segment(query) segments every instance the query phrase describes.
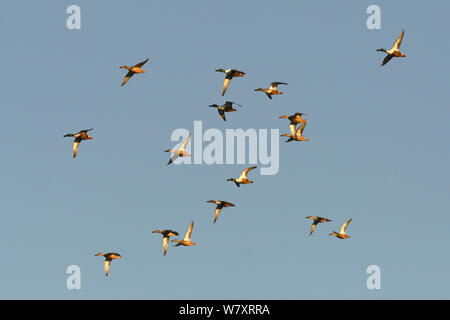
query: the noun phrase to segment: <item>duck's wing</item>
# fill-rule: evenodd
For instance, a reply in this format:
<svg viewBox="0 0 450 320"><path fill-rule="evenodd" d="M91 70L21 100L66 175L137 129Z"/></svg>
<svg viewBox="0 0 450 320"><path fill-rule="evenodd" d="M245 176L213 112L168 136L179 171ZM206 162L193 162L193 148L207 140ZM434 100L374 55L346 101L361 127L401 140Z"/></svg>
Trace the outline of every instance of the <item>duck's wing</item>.
<svg viewBox="0 0 450 320"><path fill-rule="evenodd" d="M340 230L340 234L345 234L346 230L346 229L348 225L352 220L353 219L349 219L348 221L343 224Z"/></svg>
<svg viewBox="0 0 450 320"><path fill-rule="evenodd" d="M393 46L393 49L398 51L402 42L404 34L404 30L403 29L400 35L396 40Z"/></svg>
<svg viewBox="0 0 450 320"><path fill-rule="evenodd" d="M187 137L183 142L180 147L179 150L185 150L185 148L189 141L191 136L191 135L190 131Z"/></svg>
<svg viewBox="0 0 450 320"><path fill-rule="evenodd" d="M297 130L295 134L296 137L302 137L303 132L306 125L306 123L302 123Z"/></svg>
<svg viewBox="0 0 450 320"><path fill-rule="evenodd" d="M314 220L312 226L311 225L310 235L312 234L316 227L318 223L318 220Z"/></svg>
<svg viewBox="0 0 450 320"><path fill-rule="evenodd" d="M222 92L222 95L223 97L228 87L232 77L230 75L230 77L227 75L224 80Z"/></svg>
<svg viewBox="0 0 450 320"><path fill-rule="evenodd" d="M224 111L220 109L218 109L218 112L220 116L221 116L224 121L226 121L226 117Z"/></svg>
<svg viewBox="0 0 450 320"><path fill-rule="evenodd" d="M234 69L233 69L228 73L232 76L230 77L240 77L245 75L245 73L241 71Z"/></svg>
<svg viewBox="0 0 450 320"><path fill-rule="evenodd" d="M179 156L177 152L175 152L172 156L167 164L168 165L169 165L175 161Z"/></svg>
<svg viewBox="0 0 450 320"><path fill-rule="evenodd" d="M107 259L106 258L104 262L105 276L108 276L109 271L111 262L111 260Z"/></svg>
<svg viewBox="0 0 450 320"><path fill-rule="evenodd" d="M224 105L226 108L232 108L233 104L238 105L236 106L242 107L241 105L231 101L226 101Z"/></svg>
<svg viewBox="0 0 450 320"><path fill-rule="evenodd" d="M273 82L270 84L270 88L269 89L277 90L278 85L282 84L283 85L287 85L287 83L281 82Z"/></svg>
<svg viewBox="0 0 450 320"><path fill-rule="evenodd" d="M88 133L86 132L90 131L94 129L92 128L88 129L85 129L80 131L79 133Z"/></svg>
<svg viewBox="0 0 450 320"><path fill-rule="evenodd" d="M121 86L125 85L128 81L134 74L134 72L130 71L129 71L124 78L122 83Z"/></svg>
<svg viewBox="0 0 450 320"><path fill-rule="evenodd" d="M213 223L215 223L217 219L218 218L220 213L222 209L222 207L221 206L217 206L215 210L215 213Z"/></svg>
<svg viewBox="0 0 450 320"><path fill-rule="evenodd" d="M77 154L79 145L81 141L81 139L79 138L75 138L74 142L73 143L73 158L75 158Z"/></svg>
<svg viewBox="0 0 450 320"><path fill-rule="evenodd" d="M382 66L383 66L389 62L394 56L390 54L388 54L384 59L381 65Z"/></svg>
<svg viewBox="0 0 450 320"><path fill-rule="evenodd" d="M250 167L245 169L241 171L241 177L243 178L247 178L248 172L258 167L256 166L252 166L254 167Z"/></svg>
<svg viewBox="0 0 450 320"><path fill-rule="evenodd" d="M227 201L223 201L222 206L223 207L230 207L235 206L235 205Z"/></svg>
<svg viewBox="0 0 450 320"><path fill-rule="evenodd" d="M188 228L184 238L184 240L190 240L192 231L194 224L194 223L192 220L191 223Z"/></svg>
<svg viewBox="0 0 450 320"><path fill-rule="evenodd" d="M167 249L168 247L169 237L164 236L162 239L163 249L164 255L166 255Z"/></svg>
<svg viewBox="0 0 450 320"><path fill-rule="evenodd" d="M135 65L134 67L142 67L149 59L148 57L146 60Z"/></svg>
<svg viewBox="0 0 450 320"><path fill-rule="evenodd" d="M294 124L290 124L289 126L290 130L292 136L295 137L296 135L296 130L297 132L296 127L298 125Z"/></svg>
<svg viewBox="0 0 450 320"><path fill-rule="evenodd" d="M265 92L267 96L271 101L272 99L272 98L271 94L270 94L266 92Z"/></svg>

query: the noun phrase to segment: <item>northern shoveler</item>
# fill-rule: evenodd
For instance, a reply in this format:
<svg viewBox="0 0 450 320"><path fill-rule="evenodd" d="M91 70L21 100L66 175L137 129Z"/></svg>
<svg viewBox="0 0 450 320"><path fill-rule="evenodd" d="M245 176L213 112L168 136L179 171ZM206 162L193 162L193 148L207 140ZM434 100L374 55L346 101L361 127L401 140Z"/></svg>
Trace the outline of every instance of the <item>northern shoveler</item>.
<svg viewBox="0 0 450 320"><path fill-rule="evenodd" d="M334 231L328 235L335 236L340 239L343 239L350 238L350 236L346 234L346 229L348 225L352 220L353 219L349 219L348 221L343 224L341 228L339 233L338 233Z"/></svg>
<svg viewBox="0 0 450 320"><path fill-rule="evenodd" d="M278 85L282 84L283 85L287 85L287 83L281 82L272 82L269 88L267 89L260 88L253 90L256 91L260 91L265 92L269 99L272 99L272 95L284 94L282 93L284 92L278 91Z"/></svg>
<svg viewBox="0 0 450 320"><path fill-rule="evenodd" d="M320 223L322 223L332 221L332 220L327 219L327 218L315 216L316 217L310 216L309 216L305 218L310 219L314 220L313 221L313 224L312 224L310 232L310 237L311 235L315 229L317 224Z"/></svg>
<svg viewBox="0 0 450 320"><path fill-rule="evenodd" d="M381 65L382 66L383 66L389 62L393 57L406 57L406 55L400 52L399 49L403 39L404 34L404 30L403 29L400 35L396 40L392 48L393 49L387 50L383 49L383 48L375 50L378 51L387 53L387 55L384 59Z"/></svg>
<svg viewBox="0 0 450 320"><path fill-rule="evenodd" d="M120 67L120 68L129 70L128 71L128 72L124 78L123 82L122 82L121 86L125 85L132 76L137 73L145 73L146 71L140 68L150 59L148 57L146 60L135 65L131 67L129 67L125 65Z"/></svg>
<svg viewBox="0 0 450 320"><path fill-rule="evenodd" d="M191 223L188 228L186 232L183 240L173 239L172 242L176 242L177 244L173 246L181 246L179 245L188 246L192 246L196 244L197 243L193 242L190 240L192 231L194 224L194 223L192 220Z"/></svg>
<svg viewBox="0 0 450 320"><path fill-rule="evenodd" d="M169 149L164 151L166 152L170 152L173 153L173 154L167 165L169 165L173 162L179 157L188 157L192 155L188 153L185 150L185 148L189 141L191 136L191 135L190 131L187 137L183 142L179 148L180 149L173 151L175 150Z"/></svg>
<svg viewBox="0 0 450 320"><path fill-rule="evenodd" d="M212 203L216 204L216 206L214 218L213 223L215 223L223 207L234 207L235 205L227 201L219 200L218 201L214 200L209 200L208 203Z"/></svg>
<svg viewBox="0 0 450 320"><path fill-rule="evenodd" d="M289 116L283 115L278 118L282 118L289 119L291 123L292 124L306 123L306 119L302 118L303 115L308 115L305 113L296 113L293 115Z"/></svg>
<svg viewBox="0 0 450 320"><path fill-rule="evenodd" d="M79 145L82 140L89 140L94 138L90 136L86 133L89 131L93 130L93 128L90 129L88 129L82 130L75 134L69 133L66 134L62 137L73 137L75 138L73 144L73 158L75 158L76 157Z"/></svg>
<svg viewBox="0 0 450 320"><path fill-rule="evenodd" d="M95 254L95 256L103 256L105 257L104 266L105 272L105 276L108 276L109 271L110 267L110 264L112 260L121 258L121 255L117 253L112 252L108 253L104 253L98 252L100 253Z"/></svg>
<svg viewBox="0 0 450 320"><path fill-rule="evenodd" d="M245 75L245 73L241 71L234 69L217 69L216 72L222 72L226 74L223 85L222 94L223 97L228 87L230 82L233 77L241 77Z"/></svg>
<svg viewBox="0 0 450 320"><path fill-rule="evenodd" d="M163 235L162 241L163 247L163 252L165 256L167 251L169 239L172 236L178 236L179 234L179 233L173 230L155 230L151 232L154 233L159 233Z"/></svg>
<svg viewBox="0 0 450 320"><path fill-rule="evenodd" d="M296 124L294 123L293 125L292 122L289 126L291 131L291 134L286 133L281 135L283 137L288 137L290 138L284 142L297 141L308 141L310 140L302 136L303 132L303 131L307 123L307 122L305 119L304 122L300 125L298 129L296 129Z"/></svg>
<svg viewBox="0 0 450 320"><path fill-rule="evenodd" d="M220 106L216 104L209 105L209 107L213 107L218 109L218 112L224 121L226 121L225 112L230 112L237 111L237 109L235 109L231 106L234 104L238 105L239 107L243 107L242 106L236 103L230 101L226 101L225 104Z"/></svg>
<svg viewBox="0 0 450 320"><path fill-rule="evenodd" d="M238 188L239 186L240 188L240 184L247 184L254 183L254 181L251 181L247 176L248 172L258 167L254 166L245 169L241 171L241 174L239 178L235 179L236 178L230 178L226 180L229 181L234 181Z"/></svg>

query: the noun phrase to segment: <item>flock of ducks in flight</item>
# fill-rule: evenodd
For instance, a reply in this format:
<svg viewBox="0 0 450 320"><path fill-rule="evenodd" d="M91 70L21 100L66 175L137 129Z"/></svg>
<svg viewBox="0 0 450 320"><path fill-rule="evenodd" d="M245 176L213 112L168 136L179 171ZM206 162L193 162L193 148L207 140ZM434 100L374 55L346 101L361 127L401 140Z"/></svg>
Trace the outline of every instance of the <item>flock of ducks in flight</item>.
<svg viewBox="0 0 450 320"><path fill-rule="evenodd" d="M290 134L286 133L280 136L289 138L284 142L299 141L310 141L302 135L308 121L302 117L306 113L296 113L290 116L283 115L278 118L289 119ZM376 50L387 54L382 62L381 66L385 65L394 57L405 57L407 56L399 51L404 35L404 29L396 40L393 46L389 51L382 48ZM224 96L229 86L232 79L236 77L243 77L246 73L235 69L218 69L215 71L225 73L225 77L222 88L222 96ZM77 154L79 145L81 141L94 139L87 134L93 128L82 130L75 134L69 133L65 134L64 137L74 137L73 146L73 159ZM190 139L191 135L190 132L177 150L168 149L164 152L170 152L172 155L167 165L171 164L179 157L185 157L192 156L185 149ZM149 59L130 67L124 65L119 68L129 70L124 78L121 86L125 85L133 75L147 72L141 68ZM155 230L151 233L158 233L162 235L163 254L166 255L170 237L175 237L180 235L174 230L164 229L166 230ZM197 244L191 240L191 236L194 224L192 220L184 236L183 240L174 239L171 241L176 243L173 247L182 246L192 246ZM257 167L253 166L245 169L241 171L241 175L237 178L230 178L226 181L233 181L238 188L242 184L250 184L254 182L248 178L248 173ZM224 105L211 104L209 107L217 108L219 114L224 121L226 121L225 112L232 112L238 110L233 108L233 104L242 107L238 104L227 100ZM105 257L104 265L105 275L108 276L111 262L112 260L121 258L121 254L113 252L105 253L100 252L94 255ZM278 90L278 85L287 85L287 83L281 82L272 82L268 89L259 88L254 90L264 92L271 101L273 95L280 95L284 93ZM236 206L230 202L222 200L210 200L206 202L216 204L213 222L215 224L223 208ZM333 221L319 216L309 216L305 218L313 220L309 235L311 236L318 224ZM346 239L351 237L346 234L347 225L353 220L350 219L341 226L340 232L333 231L329 236L334 236L339 239Z"/></svg>

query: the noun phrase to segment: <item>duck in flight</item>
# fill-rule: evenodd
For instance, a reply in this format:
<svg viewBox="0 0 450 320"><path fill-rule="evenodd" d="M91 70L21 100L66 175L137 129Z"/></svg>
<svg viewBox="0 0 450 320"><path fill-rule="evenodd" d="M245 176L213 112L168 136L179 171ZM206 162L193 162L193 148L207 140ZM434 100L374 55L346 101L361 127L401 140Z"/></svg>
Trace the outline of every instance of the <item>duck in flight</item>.
<svg viewBox="0 0 450 320"><path fill-rule="evenodd" d="M214 218L213 223L215 223L223 207L234 207L235 205L227 201L219 200L218 201L214 200L209 200L208 203L212 203L216 204L216 206Z"/></svg>
<svg viewBox="0 0 450 320"><path fill-rule="evenodd" d="M352 220L353 219L349 219L348 221L343 224L341 228L339 233L338 233L334 231L328 235L335 236L340 239L343 239L350 238L350 236L346 234L346 229L348 225Z"/></svg>
<svg viewBox="0 0 450 320"><path fill-rule="evenodd" d="M387 53L387 55L384 59L381 65L382 66L383 66L389 62L393 57L406 57L406 55L400 52L399 49L403 39L404 34L404 30L403 29L400 35L396 40L393 46L390 50L386 50L382 48L375 51L378 51Z"/></svg>
<svg viewBox="0 0 450 320"><path fill-rule="evenodd" d="M222 72L226 74L223 85L222 91L222 95L223 97L229 85L232 78L235 77L241 77L245 75L245 72L240 71L235 69L217 69L216 72Z"/></svg>
<svg viewBox="0 0 450 320"><path fill-rule="evenodd" d="M272 99L272 95L275 95L282 94L284 93L278 90L278 85L287 85L287 83L281 82L273 82L269 85L271 86L267 89L260 88L253 90L256 91L260 91L265 92L269 99Z"/></svg>
<svg viewBox="0 0 450 320"><path fill-rule="evenodd" d="M73 137L75 138L73 144L73 158L75 158L76 157L79 145L82 140L89 140L94 138L90 136L86 133L89 131L93 130L93 128L90 129L88 129L82 130L75 134L69 133L66 134L62 137Z"/></svg>
<svg viewBox="0 0 450 320"><path fill-rule="evenodd" d="M179 245L188 246L192 246L196 244L196 243L191 241L191 235L194 224L194 223L192 220L191 223L188 228L186 232L183 240L173 239L172 242L176 242L177 244L173 246L181 246Z"/></svg>
<svg viewBox="0 0 450 320"><path fill-rule="evenodd" d="M293 115L289 116L283 115L278 118L282 118L289 119L291 124L293 124L306 123L306 119L302 118L303 115L308 115L304 113L296 113Z"/></svg>
<svg viewBox="0 0 450 320"><path fill-rule="evenodd" d="M147 58L146 60L135 65L131 67L129 67L125 65L120 67L122 69L127 69L128 71L128 72L124 78L122 83L121 86L125 85L132 76L137 73L145 73L146 71L140 68L150 59Z"/></svg>
<svg viewBox="0 0 450 320"><path fill-rule="evenodd" d="M178 236L179 234L179 233L173 230L155 230L151 232L154 233L159 233L163 235L162 241L163 245L163 252L165 256L167 251L168 246L169 238L173 236Z"/></svg>
<svg viewBox="0 0 450 320"><path fill-rule="evenodd" d="M286 137L290 138L284 142L297 141L310 141L302 135L307 122L305 119L303 123L302 122L298 129L296 129L296 125L295 123L291 123L289 126L290 128L291 134L286 133L281 135L282 137Z"/></svg>
<svg viewBox="0 0 450 320"><path fill-rule="evenodd" d="M311 235L315 229L318 223L323 223L331 221L333 221L328 219L327 218L315 216L316 217L311 216L308 216L307 219L311 219L313 220L313 224L312 224L310 232L310 237Z"/></svg>
<svg viewBox="0 0 450 320"><path fill-rule="evenodd" d="M241 171L241 174L239 178L235 179L236 178L230 178L226 180L229 181L234 181L238 188L239 186L240 188L240 184L247 184L254 183L254 181L251 181L247 176L249 171L250 171L258 167L254 166L245 169Z"/></svg>
<svg viewBox="0 0 450 320"><path fill-rule="evenodd" d="M173 162L179 157L188 157L192 155L188 153L185 150L186 146L188 143L190 139L191 135L190 131L187 137L183 142L179 148L180 149L173 151L175 150L169 149L164 151L166 152L170 152L173 153L173 154L167 165L169 165Z"/></svg>
<svg viewBox="0 0 450 320"><path fill-rule="evenodd" d="M218 109L218 112L224 121L226 121L225 112L230 112L237 111L237 109L235 109L232 107L234 103L240 107L242 107L242 106L236 103L230 101L226 101L225 104L220 106L216 104L209 105L209 107L213 107Z"/></svg>
<svg viewBox="0 0 450 320"><path fill-rule="evenodd" d="M109 252L111 253L104 253L98 252L100 253L95 254L95 256L103 256L105 257L104 266L105 272L105 276L108 276L111 261L115 259L120 259L121 257L121 255L117 253Z"/></svg>

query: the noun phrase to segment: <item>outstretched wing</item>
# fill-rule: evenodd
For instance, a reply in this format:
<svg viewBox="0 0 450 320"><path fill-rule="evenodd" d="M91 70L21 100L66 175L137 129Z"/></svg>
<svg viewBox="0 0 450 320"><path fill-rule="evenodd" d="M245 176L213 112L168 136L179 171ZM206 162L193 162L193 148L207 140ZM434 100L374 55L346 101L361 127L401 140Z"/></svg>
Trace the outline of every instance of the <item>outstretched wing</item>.
<svg viewBox="0 0 450 320"><path fill-rule="evenodd" d="M318 221L316 220L314 220L313 224L312 224L310 232L310 237L311 235L315 229L318 223Z"/></svg>
<svg viewBox="0 0 450 320"><path fill-rule="evenodd" d="M390 54L388 54L384 59L381 65L382 66L383 66L389 62L394 56Z"/></svg>
<svg viewBox="0 0 450 320"><path fill-rule="evenodd" d="M125 85L128 81L134 74L134 72L130 71L129 71L124 78L122 83L121 86Z"/></svg>
<svg viewBox="0 0 450 320"><path fill-rule="evenodd" d="M224 111L219 109L218 108L218 112L220 116L221 116L224 121L226 121L226 117Z"/></svg>
<svg viewBox="0 0 450 320"><path fill-rule="evenodd" d="M352 220L353 219L350 219L342 225L340 232L341 234L345 234L346 229L348 225Z"/></svg>
<svg viewBox="0 0 450 320"><path fill-rule="evenodd" d="M245 169L241 171L241 177L245 177L246 178L248 174L248 172L258 167L256 166L252 166L254 167L250 167Z"/></svg>
<svg viewBox="0 0 450 320"><path fill-rule="evenodd" d="M165 235L162 239L163 249L164 255L166 255L167 249L168 247L169 237L165 237Z"/></svg>
<svg viewBox="0 0 450 320"><path fill-rule="evenodd" d="M242 107L241 105L234 102L228 101L226 101L224 106L228 108L231 108L233 104L238 105L236 106Z"/></svg>
<svg viewBox="0 0 450 320"><path fill-rule="evenodd" d="M169 165L175 161L179 156L177 152L175 152L172 156L167 164L168 165Z"/></svg>
<svg viewBox="0 0 450 320"><path fill-rule="evenodd" d="M222 95L223 97L228 87L231 80L231 77L228 77L228 74L227 76L224 80L222 92Z"/></svg>
<svg viewBox="0 0 450 320"><path fill-rule="evenodd" d="M296 134L296 138L298 135L298 137L302 137L302 134L305 127L306 126L306 122L303 122L299 127L297 130Z"/></svg>
<svg viewBox="0 0 450 320"><path fill-rule="evenodd" d="M184 150L190 139L191 135L190 131L187 137L183 142L180 147L179 150Z"/></svg>
<svg viewBox="0 0 450 320"><path fill-rule="evenodd" d="M73 143L73 158L75 158L77 154L78 148L81 141L81 139L77 138L76 138Z"/></svg>
<svg viewBox="0 0 450 320"><path fill-rule="evenodd" d="M278 85L283 84L283 85L287 85L287 83L281 82L272 82L270 86L270 89L277 90Z"/></svg>
<svg viewBox="0 0 450 320"><path fill-rule="evenodd" d="M393 46L393 49L398 50L399 50L401 44L403 39L404 34L404 30L403 29L400 35L396 40Z"/></svg>
<svg viewBox="0 0 450 320"><path fill-rule="evenodd" d="M215 213L213 223L215 223L217 219L218 218L221 211L221 209L218 205L215 210Z"/></svg>
<svg viewBox="0 0 450 320"><path fill-rule="evenodd" d="M134 67L142 67L149 59L148 57L146 60L135 65Z"/></svg>
<svg viewBox="0 0 450 320"><path fill-rule="evenodd" d="M190 240L191 235L194 224L194 223L192 220L191 223L188 228L184 238L184 240Z"/></svg>
<svg viewBox="0 0 450 320"><path fill-rule="evenodd" d="M292 124L289 125L289 126L291 133L292 137L295 137L296 135L296 126L298 126L294 123Z"/></svg>
<svg viewBox="0 0 450 320"><path fill-rule="evenodd" d="M110 267L111 260L106 259L104 262L105 276L109 276L108 275Z"/></svg>

